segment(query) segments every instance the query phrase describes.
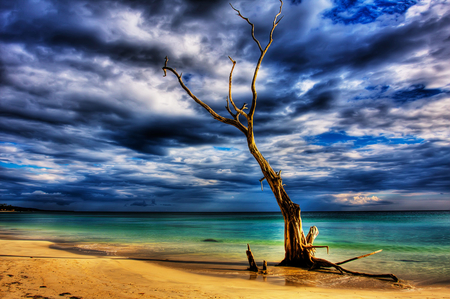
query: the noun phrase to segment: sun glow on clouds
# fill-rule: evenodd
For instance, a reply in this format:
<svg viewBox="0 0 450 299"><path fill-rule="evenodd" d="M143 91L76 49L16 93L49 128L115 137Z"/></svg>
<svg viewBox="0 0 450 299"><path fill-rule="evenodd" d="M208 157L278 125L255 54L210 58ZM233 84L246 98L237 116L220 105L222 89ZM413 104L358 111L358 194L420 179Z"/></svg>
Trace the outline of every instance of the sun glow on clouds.
<svg viewBox="0 0 450 299"><path fill-rule="evenodd" d="M359 193L356 194L350 193L346 194L331 195L335 198L335 202L336 201L343 204L352 205L361 205L372 204L380 201L383 200L374 195Z"/></svg>

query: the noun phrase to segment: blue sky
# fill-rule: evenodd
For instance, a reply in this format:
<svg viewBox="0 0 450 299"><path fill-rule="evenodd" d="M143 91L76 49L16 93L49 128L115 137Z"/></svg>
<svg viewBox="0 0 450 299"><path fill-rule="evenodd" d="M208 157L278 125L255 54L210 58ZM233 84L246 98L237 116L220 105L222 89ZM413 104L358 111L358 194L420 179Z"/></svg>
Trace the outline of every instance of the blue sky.
<svg viewBox="0 0 450 299"><path fill-rule="evenodd" d="M261 171L247 150L244 136L236 128L215 121L183 92L174 76L163 77L162 67L166 55L196 95L223 116L228 115L225 106L231 65L228 55L237 61L233 79L233 99L240 105L251 102L251 78L259 53L247 23L237 16L226 1L167 0L163 1L100 0L96 1L19 0L0 3L0 203L45 209L112 211L278 211L277 204L269 188L260 189ZM415 210L450 209L450 9L446 1L386 1L297 0L284 2L282 20L274 33L274 41L263 63L257 83L258 101L255 119L255 134L258 147L276 170L282 169L287 193L304 211L345 210ZM256 37L265 45L272 21L279 8L279 1L233 1L233 5L254 23Z"/></svg>

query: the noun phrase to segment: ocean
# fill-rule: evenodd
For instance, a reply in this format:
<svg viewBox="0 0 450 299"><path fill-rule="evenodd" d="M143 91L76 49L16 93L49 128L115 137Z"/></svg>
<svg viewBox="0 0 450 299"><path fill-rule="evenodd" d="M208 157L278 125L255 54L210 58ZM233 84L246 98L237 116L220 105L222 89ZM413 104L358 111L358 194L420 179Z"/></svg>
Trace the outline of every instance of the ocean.
<svg viewBox="0 0 450 299"><path fill-rule="evenodd" d="M0 213L0 238L44 240L55 242L57 248L75 249L84 253L122 256L141 259L233 263L244 268L247 263L245 254L246 244L250 244L257 261L267 260L272 266L284 258L283 238L284 224L281 213L96 213L48 212L17 212L15 213ZM346 268L356 271L375 273L392 273L404 280L410 281L418 285L450 284L450 211L394 211L392 212L302 212L303 228L306 233L311 225L316 225L320 231L314 245L328 245L331 252L327 255L326 249L317 249L316 256L336 262L382 249L380 253L346 264Z"/></svg>

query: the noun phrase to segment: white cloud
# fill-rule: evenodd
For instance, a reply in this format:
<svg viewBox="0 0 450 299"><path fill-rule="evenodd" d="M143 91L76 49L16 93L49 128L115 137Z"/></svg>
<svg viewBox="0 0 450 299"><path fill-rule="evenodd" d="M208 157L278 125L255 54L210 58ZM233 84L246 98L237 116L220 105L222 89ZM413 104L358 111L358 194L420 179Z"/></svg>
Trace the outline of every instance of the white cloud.
<svg viewBox="0 0 450 299"><path fill-rule="evenodd" d="M360 193L355 194L351 193L346 193L348 194L342 194L332 195L335 199L335 201L342 204L351 205L362 205L371 204L383 200L378 197L377 196L368 194Z"/></svg>

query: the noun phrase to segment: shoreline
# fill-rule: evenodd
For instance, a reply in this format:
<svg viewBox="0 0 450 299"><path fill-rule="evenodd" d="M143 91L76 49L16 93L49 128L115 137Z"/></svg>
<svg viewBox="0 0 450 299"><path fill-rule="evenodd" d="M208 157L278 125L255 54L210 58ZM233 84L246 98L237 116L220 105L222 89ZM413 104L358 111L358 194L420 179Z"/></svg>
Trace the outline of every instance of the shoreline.
<svg viewBox="0 0 450 299"><path fill-rule="evenodd" d="M369 273L394 273L400 280L399 284L389 280L378 279L349 275L338 275L334 269L317 271L308 271L300 268L276 267L277 261L268 261L269 271L268 275L256 275L251 272L247 271L248 263L244 256L244 248L242 252L242 259L238 258L229 259L224 256L214 256L183 253L178 253L162 250L166 246L160 246L161 243L152 244L159 248L154 252L152 247L138 248L142 245L130 244L121 244L94 242L86 242L70 241L60 237L48 238L36 235L27 235L20 229L1 229L0 234L0 240L48 242L48 249L70 253L80 256L109 257L119 259L147 262L191 273L219 277L233 278L262 281L277 285L283 285L343 289L368 289L383 290L437 287L450 288L450 277L443 275L431 278L424 273L419 278L406 275L398 275L402 271L398 268L386 267L387 271L372 268L370 263L361 268L361 264L352 265L349 269ZM258 259L256 255L257 263L263 262ZM382 261L381 265L386 264L388 263Z"/></svg>
<svg viewBox="0 0 450 299"><path fill-rule="evenodd" d="M249 272L241 268L237 276L235 275L236 267L227 267L216 269L218 264L211 264L213 269L202 267L196 268L191 266L184 268L183 261L172 262L173 268L169 261L152 261L136 260L112 256L101 256L83 255L68 251L50 248L54 243L47 241L15 240L0 240L0 297L5 299L22 297L49 298L174 298L182 297L199 298L283 298L302 295L311 298L322 298L326 296L336 298L421 298L425 297L438 298L448 298L449 286L434 286L390 289L366 288L343 288L329 283L327 287L296 284L280 278L278 282L271 281L270 276L257 275L253 277ZM321 280L323 276L344 278L348 280L349 276L344 276L317 272ZM275 279L280 276L272 275ZM69 293L69 295L59 295Z"/></svg>
<svg viewBox="0 0 450 299"><path fill-rule="evenodd" d="M388 279L380 279L350 275L341 275L334 269L315 271L292 267L277 267L277 262L268 262L269 270L268 275L256 274L247 270L249 263L245 260L220 260L209 257L200 257L187 254L170 255L153 255L137 256L127 250L111 251L110 244L106 245L74 242L59 240L25 239L15 236L0 235L0 240L35 241L49 242L48 249L71 253L80 256L101 258L99 257L127 260L132 260L155 264L191 273L213 276L263 281L278 285L284 285L344 289L364 289L387 290L438 287L448 288L450 291L450 277L444 277L438 280L430 280L425 277L421 280L406 279L398 275L400 281L396 283ZM257 259L257 263L262 262Z"/></svg>
<svg viewBox="0 0 450 299"><path fill-rule="evenodd" d="M85 256L110 257L117 259L141 261L155 264L191 273L219 277L235 278L239 279L263 281L267 283L283 286L285 285L296 286L328 288L341 289L365 289L382 290L411 289L418 285L410 281L400 279L399 283L388 279L377 279L366 277L350 275L340 275L332 269L328 270L314 271L293 267L277 267L277 262L268 262L268 273L265 275L248 271L248 261L220 261L212 259L199 259L187 254L181 256L139 257L117 254L113 254L98 249L86 248L76 243L52 243L49 248L68 252Z"/></svg>

